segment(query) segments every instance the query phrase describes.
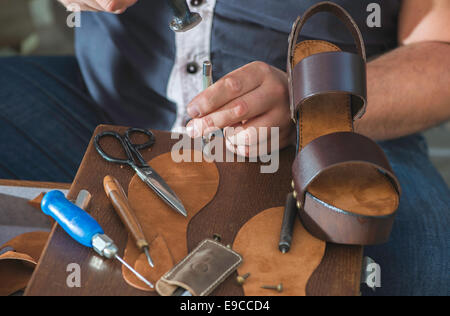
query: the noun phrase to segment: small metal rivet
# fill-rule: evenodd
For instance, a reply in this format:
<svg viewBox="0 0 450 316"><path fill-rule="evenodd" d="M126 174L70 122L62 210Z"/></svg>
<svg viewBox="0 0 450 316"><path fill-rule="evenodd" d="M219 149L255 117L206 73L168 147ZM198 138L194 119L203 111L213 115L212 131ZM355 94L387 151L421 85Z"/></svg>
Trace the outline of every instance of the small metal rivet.
<svg viewBox="0 0 450 316"><path fill-rule="evenodd" d="M302 205L301 206L300 200L299 202L298 200L296 205L298 209L300 209Z"/></svg>
<svg viewBox="0 0 450 316"><path fill-rule="evenodd" d="M294 180L292 180L291 185L292 189L295 189L295 185Z"/></svg>
<svg viewBox="0 0 450 316"><path fill-rule="evenodd" d="M227 244L226 247L230 249L232 248L230 244Z"/></svg>
<svg viewBox="0 0 450 316"><path fill-rule="evenodd" d="M241 276L238 276L236 279L238 284L241 285L243 285L248 277L250 276L250 273L247 273Z"/></svg>
<svg viewBox="0 0 450 316"><path fill-rule="evenodd" d="M280 293L283 292L283 286L281 282L280 284L276 285L265 285L260 288L264 288L263 289L275 290Z"/></svg>
<svg viewBox="0 0 450 316"><path fill-rule="evenodd" d="M296 199L297 197L297 193L294 189L293 194L293 198Z"/></svg>

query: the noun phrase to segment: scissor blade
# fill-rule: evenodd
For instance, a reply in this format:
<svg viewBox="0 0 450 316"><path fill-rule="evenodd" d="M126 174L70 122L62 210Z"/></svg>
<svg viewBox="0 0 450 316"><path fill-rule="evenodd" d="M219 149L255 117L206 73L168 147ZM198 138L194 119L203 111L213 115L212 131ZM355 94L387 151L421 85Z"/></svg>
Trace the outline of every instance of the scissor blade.
<svg viewBox="0 0 450 316"><path fill-rule="evenodd" d="M145 167L143 168L136 168L136 171L139 177L157 193L170 207L184 216L187 217L187 212L184 207L181 201L173 191L162 178L153 168L149 167Z"/></svg>

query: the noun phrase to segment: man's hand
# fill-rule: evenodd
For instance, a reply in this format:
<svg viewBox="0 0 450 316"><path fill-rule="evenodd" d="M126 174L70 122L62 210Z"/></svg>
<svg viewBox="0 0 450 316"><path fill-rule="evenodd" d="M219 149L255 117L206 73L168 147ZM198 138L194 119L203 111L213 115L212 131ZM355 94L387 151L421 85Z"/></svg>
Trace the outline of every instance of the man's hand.
<svg viewBox="0 0 450 316"><path fill-rule="evenodd" d="M74 10L74 8L79 9L83 11L103 11L118 14L122 13L129 7L135 4L138 0L57 0L60 2L69 10Z"/></svg>
<svg viewBox="0 0 450 316"><path fill-rule="evenodd" d="M294 137L294 126L290 119L289 100L287 81L287 75L283 72L262 62L253 62L230 73L192 100L187 109L188 114L194 119L186 126L190 137L198 137L204 135L211 129L232 127L240 133L230 135L225 128L226 141L228 149L242 156L248 156L258 152L254 150L259 144L267 142L270 137L270 128L266 135L258 135L253 131L261 127L280 127L280 136L279 143L280 149L290 144Z"/></svg>

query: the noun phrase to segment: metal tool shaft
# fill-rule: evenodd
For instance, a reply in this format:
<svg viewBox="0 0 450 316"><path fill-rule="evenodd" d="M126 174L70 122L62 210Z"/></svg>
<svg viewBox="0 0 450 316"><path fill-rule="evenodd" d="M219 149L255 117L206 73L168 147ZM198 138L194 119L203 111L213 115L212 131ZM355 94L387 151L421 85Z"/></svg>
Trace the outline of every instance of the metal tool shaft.
<svg viewBox="0 0 450 316"><path fill-rule="evenodd" d="M150 266L153 267L154 267L154 264L150 255L149 251L149 247L144 247L143 249L145 254L147 258L147 260Z"/></svg>
<svg viewBox="0 0 450 316"><path fill-rule="evenodd" d="M205 90L213 84L212 71L212 63L209 61L205 61L203 64L203 90Z"/></svg>
<svg viewBox="0 0 450 316"><path fill-rule="evenodd" d="M290 250L292 241L293 231L295 223L297 211L296 202L291 192L287 197L286 205L282 223L279 245L279 249L282 253L286 253Z"/></svg>
<svg viewBox="0 0 450 316"><path fill-rule="evenodd" d="M212 86L214 82L213 81L212 63L209 61L204 61L203 66L203 90L205 90ZM216 138L217 137L223 137L223 130L221 129L216 129L218 130L211 131L206 135L203 136L202 140L203 144L203 148L207 148L208 144L211 143L212 139Z"/></svg>
<svg viewBox="0 0 450 316"><path fill-rule="evenodd" d="M120 257L119 257L116 253L115 258L131 271L133 273L142 281L151 288L153 289L154 287L154 285L146 279L134 269Z"/></svg>

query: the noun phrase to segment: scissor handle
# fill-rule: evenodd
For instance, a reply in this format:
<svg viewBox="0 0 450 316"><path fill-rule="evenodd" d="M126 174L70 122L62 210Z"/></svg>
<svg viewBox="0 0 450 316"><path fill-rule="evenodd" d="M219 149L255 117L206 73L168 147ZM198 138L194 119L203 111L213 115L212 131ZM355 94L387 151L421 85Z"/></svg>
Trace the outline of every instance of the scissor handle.
<svg viewBox="0 0 450 316"><path fill-rule="evenodd" d="M123 164L127 164L131 165L133 162L133 157L127 142L119 133L110 131L100 133L94 137L94 145L98 153L107 161L113 163ZM109 136L116 138L121 144L128 158L129 159L120 159L113 157L112 157L105 152L102 148L100 144L100 139Z"/></svg>
<svg viewBox="0 0 450 316"><path fill-rule="evenodd" d="M124 138L125 142L127 143L130 150L135 156L132 156L133 162L137 166L139 161L139 167L146 167L147 164L143 157L140 153L140 150L151 147L155 142L155 138L152 132L148 130L137 128L131 128L126 131ZM147 142L139 144L132 142L131 138L132 134L142 134L146 135L149 139ZM133 158L134 157L138 160L137 161Z"/></svg>
<svg viewBox="0 0 450 316"><path fill-rule="evenodd" d="M129 143L134 149L139 150L147 148L149 148L154 145L155 141L155 137L153 133L149 130L138 128L129 128L125 133L125 138L128 139ZM146 135L149 139L147 142L140 144L136 144L131 141L131 138L132 134L142 134Z"/></svg>

